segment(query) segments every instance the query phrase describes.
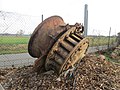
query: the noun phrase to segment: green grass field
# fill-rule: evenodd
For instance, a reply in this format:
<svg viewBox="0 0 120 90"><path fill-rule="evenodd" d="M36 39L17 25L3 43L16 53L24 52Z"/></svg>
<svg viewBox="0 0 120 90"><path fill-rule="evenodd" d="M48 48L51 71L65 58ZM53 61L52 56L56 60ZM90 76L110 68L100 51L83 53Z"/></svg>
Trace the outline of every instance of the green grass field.
<svg viewBox="0 0 120 90"><path fill-rule="evenodd" d="M27 44L29 40L29 36L0 36L0 44Z"/></svg>
<svg viewBox="0 0 120 90"><path fill-rule="evenodd" d="M28 36L0 36L0 55L3 54L8 54L23 53L28 52L27 47L28 49L28 42L30 37ZM90 42L90 46L94 46L107 45L108 43L108 37L88 37ZM110 39L110 44L114 43L116 39L117 38L113 37Z"/></svg>
<svg viewBox="0 0 120 90"><path fill-rule="evenodd" d="M3 54L11 54L15 53L13 54L18 53L23 53L27 52L28 42L30 37L28 36L0 36L0 55Z"/></svg>
<svg viewBox="0 0 120 90"><path fill-rule="evenodd" d="M107 37L101 37L97 36L99 37L88 37L90 44L90 46L95 46L108 45L108 40L109 38ZM112 44L116 42L116 37L110 37L110 38L109 44Z"/></svg>

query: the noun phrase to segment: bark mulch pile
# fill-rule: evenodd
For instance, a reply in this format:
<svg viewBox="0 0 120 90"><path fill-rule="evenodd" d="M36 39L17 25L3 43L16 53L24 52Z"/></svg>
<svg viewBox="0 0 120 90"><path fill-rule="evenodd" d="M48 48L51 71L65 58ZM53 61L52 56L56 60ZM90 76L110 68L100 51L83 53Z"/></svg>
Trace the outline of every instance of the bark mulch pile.
<svg viewBox="0 0 120 90"><path fill-rule="evenodd" d="M37 74L39 73L33 71L33 66L28 66L20 68L4 69L0 69L0 77L1 75L0 81L5 90L120 90L120 65L114 63L114 64L108 61L96 56L93 53L92 55L88 55L80 62L79 66L73 74L73 75L65 77L61 75L59 78L54 71L49 71L41 74Z"/></svg>

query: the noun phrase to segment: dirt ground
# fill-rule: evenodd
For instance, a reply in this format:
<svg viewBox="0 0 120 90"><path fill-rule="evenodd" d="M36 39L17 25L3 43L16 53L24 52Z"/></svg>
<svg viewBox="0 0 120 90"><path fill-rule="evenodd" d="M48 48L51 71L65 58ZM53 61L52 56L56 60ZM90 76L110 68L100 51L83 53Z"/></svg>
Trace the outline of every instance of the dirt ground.
<svg viewBox="0 0 120 90"><path fill-rule="evenodd" d="M0 69L0 73L1 79L0 77L0 82L5 89L6 90L120 90L120 64L114 63L111 62L100 58L101 57L94 55L96 54L88 54L79 64L79 66L73 74L73 75L65 77L61 75L59 78L54 71L50 71L40 74L36 72L33 71L33 66L27 66L20 68L2 69Z"/></svg>

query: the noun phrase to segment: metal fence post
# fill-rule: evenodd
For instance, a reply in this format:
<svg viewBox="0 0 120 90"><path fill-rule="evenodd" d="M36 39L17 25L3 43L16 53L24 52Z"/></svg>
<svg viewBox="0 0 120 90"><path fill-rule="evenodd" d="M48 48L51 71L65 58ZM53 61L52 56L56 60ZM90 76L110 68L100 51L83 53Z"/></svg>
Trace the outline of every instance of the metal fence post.
<svg viewBox="0 0 120 90"><path fill-rule="evenodd" d="M119 31L117 38L117 46L120 45L120 33Z"/></svg>
<svg viewBox="0 0 120 90"><path fill-rule="evenodd" d="M110 46L110 37L111 31L111 27L110 27L108 40L108 50Z"/></svg>

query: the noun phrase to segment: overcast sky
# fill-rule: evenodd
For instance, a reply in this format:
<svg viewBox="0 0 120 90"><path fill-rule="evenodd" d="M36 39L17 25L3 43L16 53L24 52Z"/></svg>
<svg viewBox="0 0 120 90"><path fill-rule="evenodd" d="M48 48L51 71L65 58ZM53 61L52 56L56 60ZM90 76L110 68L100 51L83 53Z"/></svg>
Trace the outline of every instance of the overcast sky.
<svg viewBox="0 0 120 90"><path fill-rule="evenodd" d="M44 16L44 18L46 18L52 15L58 15L62 17L63 17L64 21L67 23L71 24L75 24L76 22L83 23L84 17L84 5L87 4L88 4L88 34L94 34L99 35L97 34L104 35L108 35L108 33L111 26L112 32L111 30L112 35L116 34L116 33L120 32L120 4L120 0L0 0L0 10L8 12L15 12L26 15L37 16L41 16L42 13Z"/></svg>

